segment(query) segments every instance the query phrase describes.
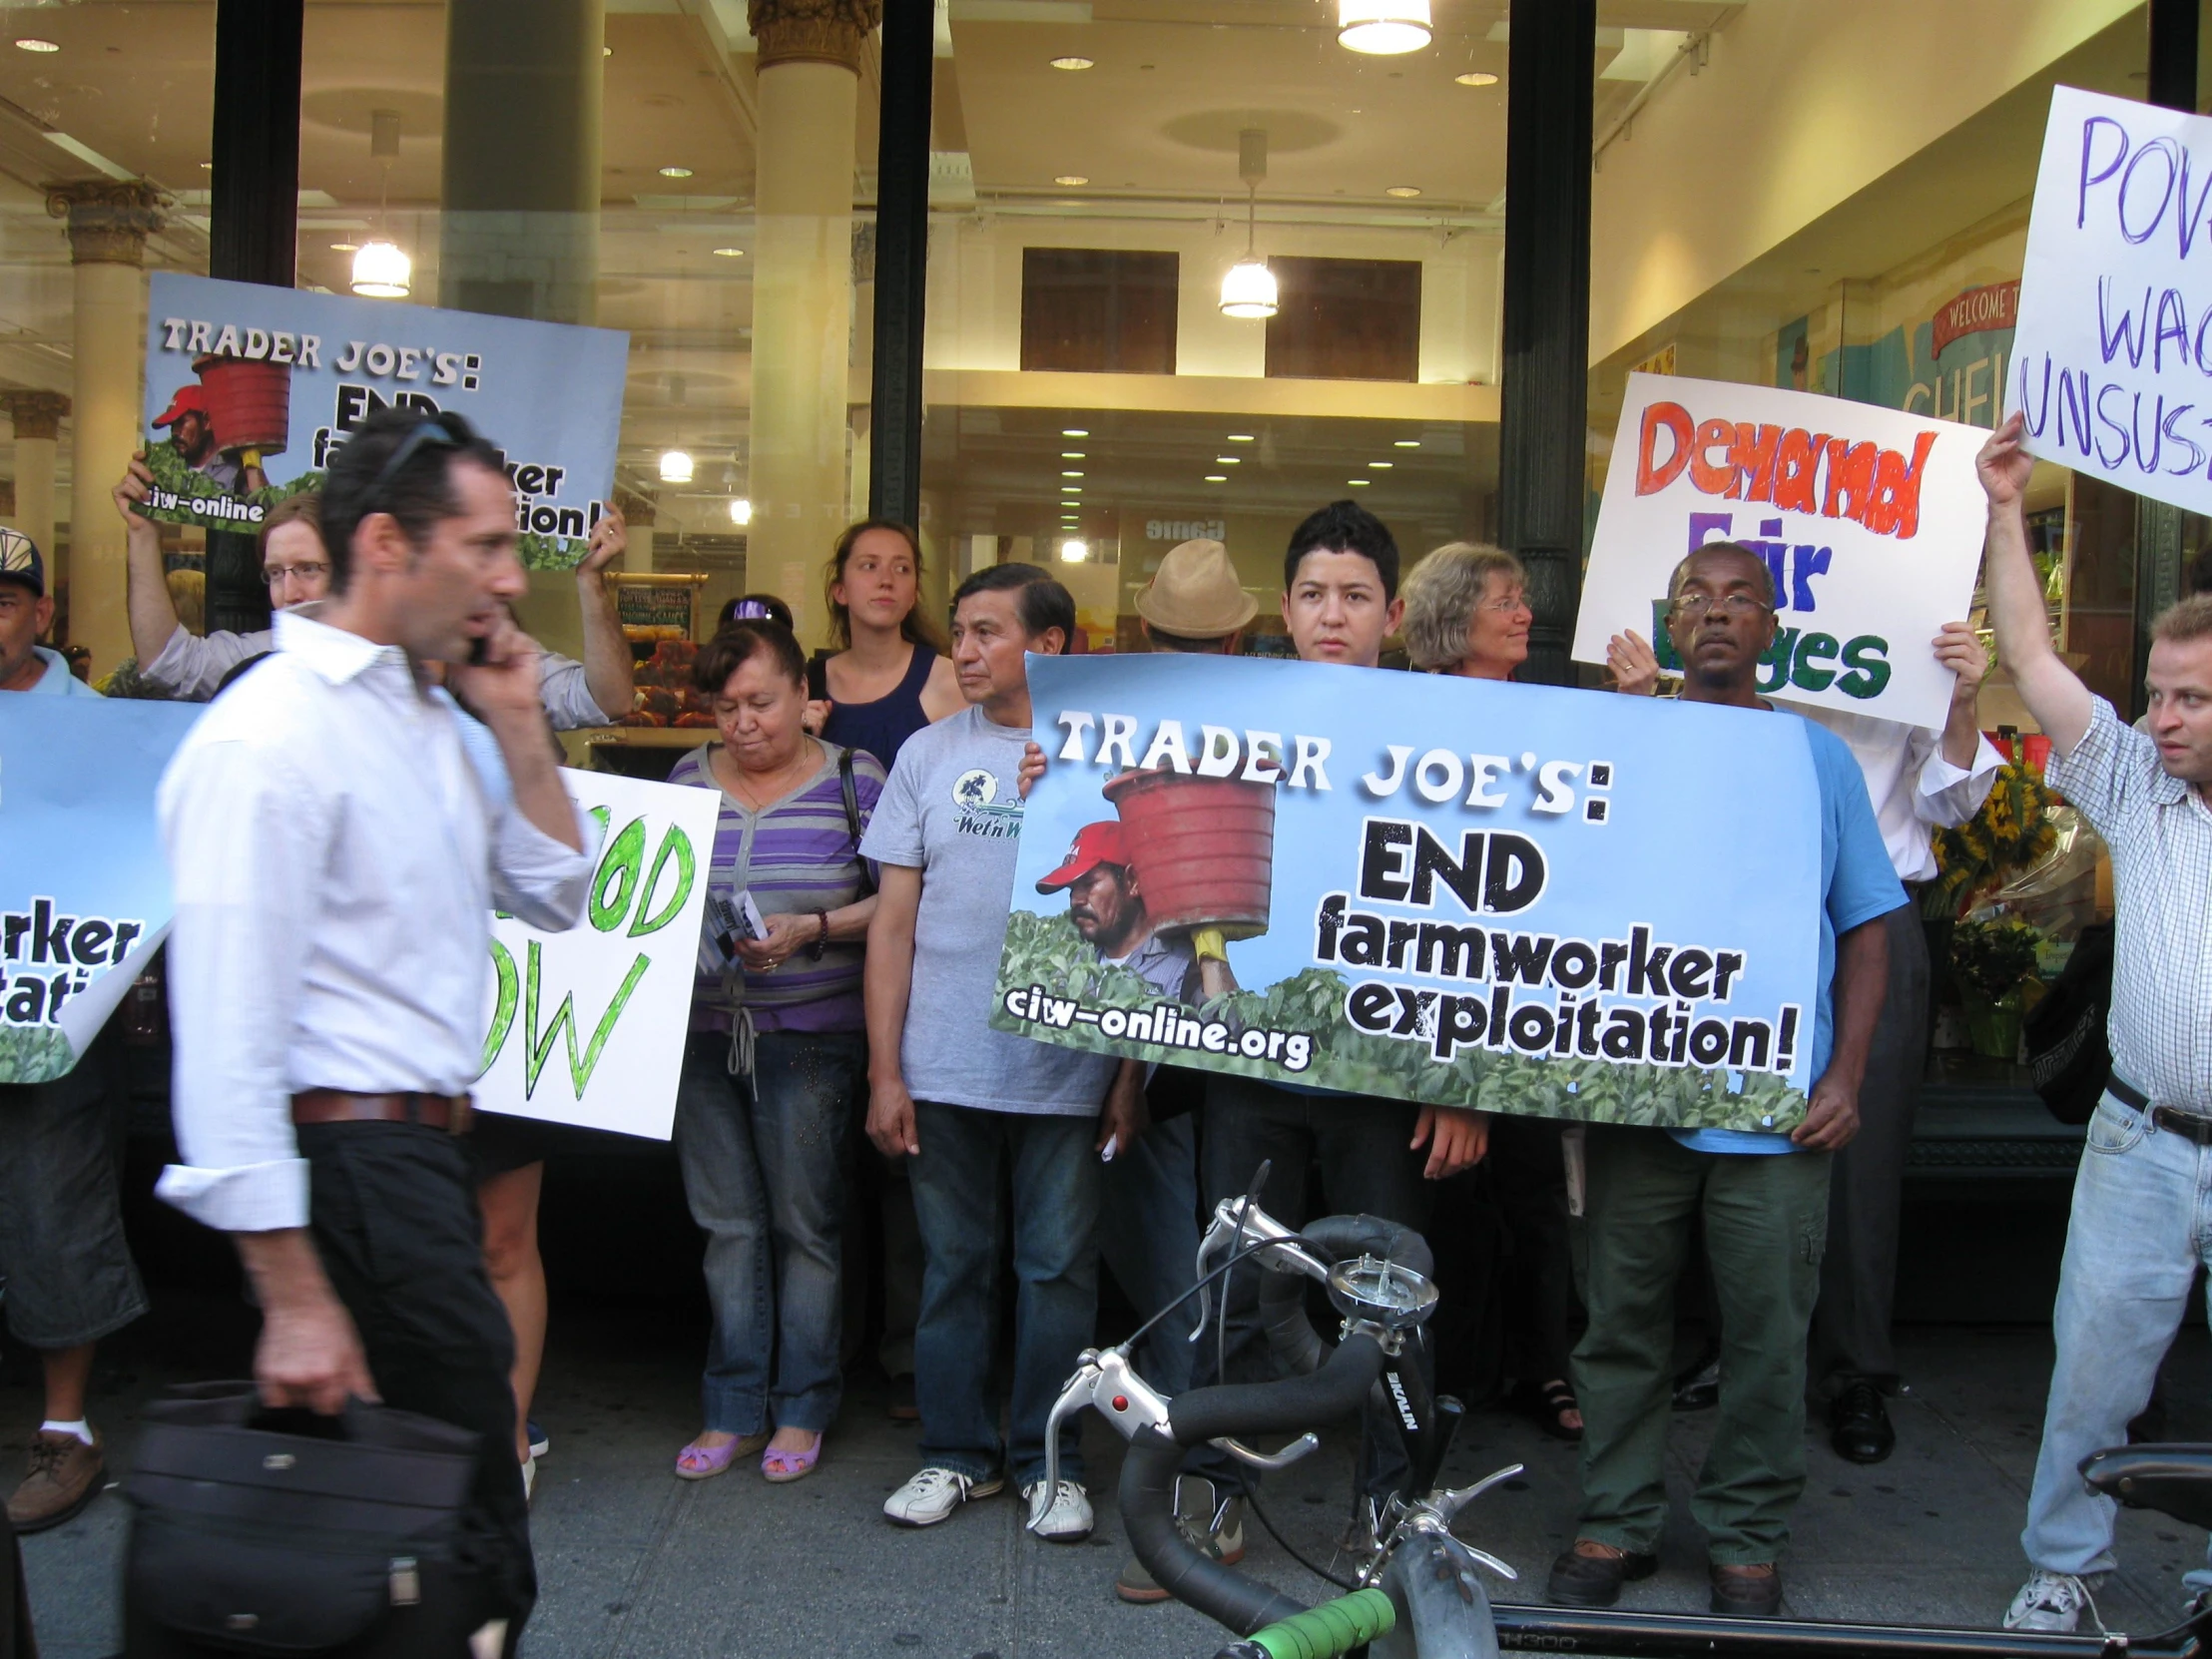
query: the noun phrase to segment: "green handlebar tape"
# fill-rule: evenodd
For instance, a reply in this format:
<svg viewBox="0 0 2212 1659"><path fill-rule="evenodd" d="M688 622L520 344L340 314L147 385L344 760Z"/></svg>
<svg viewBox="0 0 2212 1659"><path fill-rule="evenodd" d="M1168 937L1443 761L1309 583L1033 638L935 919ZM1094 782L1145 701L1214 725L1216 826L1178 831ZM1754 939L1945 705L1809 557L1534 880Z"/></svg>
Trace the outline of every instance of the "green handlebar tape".
<svg viewBox="0 0 2212 1659"><path fill-rule="evenodd" d="M1394 1608L1387 1594L1378 1588L1362 1589L1257 1631L1249 1640L1274 1659L1334 1659L1391 1632L1395 1621Z"/></svg>

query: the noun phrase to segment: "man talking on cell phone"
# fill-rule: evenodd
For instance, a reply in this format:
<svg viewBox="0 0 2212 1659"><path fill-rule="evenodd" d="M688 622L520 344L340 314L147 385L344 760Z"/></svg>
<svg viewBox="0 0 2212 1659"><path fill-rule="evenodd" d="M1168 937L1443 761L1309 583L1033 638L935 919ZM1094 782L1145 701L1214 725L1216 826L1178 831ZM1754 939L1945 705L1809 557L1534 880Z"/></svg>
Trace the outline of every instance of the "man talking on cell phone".
<svg viewBox="0 0 2212 1659"><path fill-rule="evenodd" d="M337 1413L350 1397L376 1398L477 1432L483 1446L463 1525L476 1539L477 1653L512 1652L536 1592L509 1382L513 1337L485 1272L465 1131L469 1084L479 1070L490 913L494 905L542 928L565 929L580 915L590 872L581 818L561 784L538 702L538 646L513 625L507 607L527 586L517 555L513 499L497 452L460 417L391 410L365 421L329 467L322 510L332 592L317 618L278 615L274 660L219 698L173 759L157 798L176 901L171 950L178 1162L162 1174L159 1195L205 1224L233 1234L265 1317L254 1370L265 1401ZM497 746L495 758L429 673L439 663Z"/></svg>

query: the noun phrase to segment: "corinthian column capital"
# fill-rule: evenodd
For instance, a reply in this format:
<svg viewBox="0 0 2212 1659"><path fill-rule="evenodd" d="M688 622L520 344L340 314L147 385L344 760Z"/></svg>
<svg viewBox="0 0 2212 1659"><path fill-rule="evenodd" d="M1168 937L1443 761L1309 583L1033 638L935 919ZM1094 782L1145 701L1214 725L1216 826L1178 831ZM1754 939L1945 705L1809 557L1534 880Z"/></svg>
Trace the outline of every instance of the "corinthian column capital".
<svg viewBox="0 0 2212 1659"><path fill-rule="evenodd" d="M834 64L857 73L864 38L881 23L882 0L749 0L749 27L757 43L759 67L764 70L785 62L819 62Z"/></svg>
<svg viewBox="0 0 2212 1659"><path fill-rule="evenodd" d="M140 181L97 180L48 186L46 206L50 217L66 221L74 265L108 263L141 267L146 237L163 228L170 198L156 187Z"/></svg>
<svg viewBox="0 0 2212 1659"><path fill-rule="evenodd" d="M11 415L16 439L57 439L59 423L71 410L71 400L64 394L47 390L8 389L0 391L0 410Z"/></svg>

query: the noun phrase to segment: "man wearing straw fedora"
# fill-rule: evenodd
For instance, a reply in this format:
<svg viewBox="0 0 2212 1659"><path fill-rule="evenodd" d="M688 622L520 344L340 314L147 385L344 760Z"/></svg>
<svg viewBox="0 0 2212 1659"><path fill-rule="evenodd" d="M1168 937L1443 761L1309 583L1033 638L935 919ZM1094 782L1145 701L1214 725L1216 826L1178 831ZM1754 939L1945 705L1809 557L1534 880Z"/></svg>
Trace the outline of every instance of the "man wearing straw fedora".
<svg viewBox="0 0 2212 1659"><path fill-rule="evenodd" d="M1134 602L1146 639L1153 650L1236 655L1244 630L1257 612L1257 601L1241 586L1225 545L1218 540L1200 539L1181 542L1163 557L1154 578L1139 592Z"/></svg>

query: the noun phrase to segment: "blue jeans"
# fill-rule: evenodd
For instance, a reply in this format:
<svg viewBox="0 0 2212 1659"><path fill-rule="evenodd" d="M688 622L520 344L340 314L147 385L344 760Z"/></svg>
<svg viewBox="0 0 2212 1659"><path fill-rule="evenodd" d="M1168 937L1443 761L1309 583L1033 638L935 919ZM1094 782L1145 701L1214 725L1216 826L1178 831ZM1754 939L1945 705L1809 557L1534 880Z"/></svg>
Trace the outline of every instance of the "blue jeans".
<svg viewBox="0 0 2212 1659"><path fill-rule="evenodd" d="M841 1235L844 1201L843 1158L850 1094L864 1068L865 1042L859 1033L762 1032L751 1079L729 1074L727 1035L697 1032L688 1039L676 1110L675 1142L693 1219L708 1235L704 1269L715 1323L703 1382L704 1428L742 1435L757 1433L770 1423L821 1433L835 1416L841 1392L839 1358Z"/></svg>
<svg viewBox="0 0 2212 1659"><path fill-rule="evenodd" d="M1198 1186L1195 1113L1152 1124L1132 1147L1122 1149L1104 1171L1104 1224L1099 1245L1106 1264L1142 1323L1192 1287L1200 1235L1197 1222ZM1139 1375L1171 1398L1190 1388L1195 1359L1190 1339L1197 1325L1198 1302L1195 1296L1177 1306L1145 1338L1137 1353Z"/></svg>
<svg viewBox="0 0 2212 1659"><path fill-rule="evenodd" d="M1044 1474L1046 1419L1079 1355L1094 1339L1102 1184L1095 1118L1008 1113L916 1101L917 1152L908 1165L924 1256L922 1300L915 1340L915 1380L922 1460L980 1481L1009 1461L1018 1485L1027 1485ZM1013 1261L1017 1290L1010 1443L1002 1445L992 1374L997 1324L993 1308L1002 1220L1001 1172L1011 1166ZM1059 1459L1063 1478L1084 1478L1075 1417L1063 1424Z"/></svg>
<svg viewBox="0 0 2212 1659"><path fill-rule="evenodd" d="M2086 1491L2078 1472L2079 1462L2098 1449L2125 1444L2127 1422L2145 1407L2160 1363L2177 1330L2199 1261L2212 1263L2212 1150L2150 1125L2148 1119L2107 1092L2091 1120L2077 1175L2053 1321L2056 1354L2022 1547L2032 1566L2086 1576L2113 1570L2114 1501ZM2194 1587L2212 1586L2212 1571L2199 1571L2185 1580Z"/></svg>

